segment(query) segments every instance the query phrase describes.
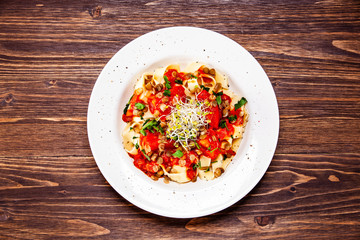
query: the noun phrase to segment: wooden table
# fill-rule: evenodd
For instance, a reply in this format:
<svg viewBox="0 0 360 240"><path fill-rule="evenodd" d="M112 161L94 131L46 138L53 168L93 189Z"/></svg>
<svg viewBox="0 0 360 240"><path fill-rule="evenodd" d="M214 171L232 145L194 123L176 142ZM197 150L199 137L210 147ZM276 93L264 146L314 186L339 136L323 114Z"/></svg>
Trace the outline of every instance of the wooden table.
<svg viewBox="0 0 360 240"><path fill-rule="evenodd" d="M59 239L63 238L86 239L196 239L360 239L360 234L360 4L358 0L338 1L334 0L244 1L120 1L11 1L1 0L0 5L0 239ZM243 199L227 209L209 216L191 219L172 219L153 215L134 206L119 195L106 182L95 163L88 142L86 125L88 101L96 79L107 62L117 51L134 38L158 28L181 25L201 27L216 31L233 39L252 53L266 71L276 92L280 113L280 135L276 152L268 171L258 185Z"/></svg>

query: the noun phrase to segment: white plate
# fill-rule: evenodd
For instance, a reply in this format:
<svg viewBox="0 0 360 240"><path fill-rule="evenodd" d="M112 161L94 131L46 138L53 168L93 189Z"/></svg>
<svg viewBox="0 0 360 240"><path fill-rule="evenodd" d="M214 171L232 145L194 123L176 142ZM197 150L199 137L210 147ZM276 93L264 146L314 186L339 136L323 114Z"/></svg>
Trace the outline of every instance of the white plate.
<svg viewBox="0 0 360 240"><path fill-rule="evenodd" d="M257 61L242 47L234 41L218 33L204 29L191 27L172 27L157 30L146 34L132 41L116 53L103 69L97 80L91 95L88 111L88 136L93 155L100 170L110 185L123 197L133 204L147 211L164 216L178 218L186 218L197 217L211 214L227 208L241 199L258 183L266 171L272 159L276 147L279 130L279 115L276 97L271 84L266 74ZM133 165L132 160L123 149L121 132L125 125L121 118L123 110L133 92L133 87L136 79L142 72L172 63L182 64L199 61L212 65L216 69L227 75L230 79L230 88L248 100L249 121L245 131L244 138L234 159L221 177L211 181L203 181L199 179L196 183L179 184L173 182L166 184L161 180L153 181Z"/></svg>

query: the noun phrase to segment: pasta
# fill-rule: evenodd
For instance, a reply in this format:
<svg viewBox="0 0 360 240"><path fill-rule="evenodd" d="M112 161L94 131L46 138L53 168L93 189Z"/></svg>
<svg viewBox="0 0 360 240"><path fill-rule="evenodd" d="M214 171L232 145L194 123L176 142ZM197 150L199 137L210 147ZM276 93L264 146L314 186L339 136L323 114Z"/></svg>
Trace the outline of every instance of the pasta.
<svg viewBox="0 0 360 240"><path fill-rule="evenodd" d="M238 96L228 89L228 79L214 69L204 64L198 63L191 63L182 72L179 65L174 64L163 68L159 68L152 72L143 73L136 83L134 93L127 104L123 112L122 118L127 124L122 133L124 148L133 160L134 165L155 181L163 177L165 182L174 181L180 183L184 183L197 180L197 177L204 180L211 180L221 176L235 155L239 147L248 118L248 113L245 107L247 100L243 97Z"/></svg>

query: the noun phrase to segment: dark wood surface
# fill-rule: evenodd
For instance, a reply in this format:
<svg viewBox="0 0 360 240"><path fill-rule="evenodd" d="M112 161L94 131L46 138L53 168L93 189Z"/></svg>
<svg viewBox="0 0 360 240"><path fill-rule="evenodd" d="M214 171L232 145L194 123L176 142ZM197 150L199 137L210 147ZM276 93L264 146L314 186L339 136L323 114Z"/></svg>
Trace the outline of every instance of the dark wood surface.
<svg viewBox="0 0 360 240"><path fill-rule="evenodd" d="M53 1L12 1L0 0L0 239L59 239L63 238L86 239L222 239L360 239L360 2L356 0L312 0L186 1ZM227 209L209 216L191 219L174 219L156 216L132 205L114 191L103 178L93 159L87 137L86 120L89 97L98 75L109 59L122 47L136 37L158 28L181 25L201 27L216 31L233 39L252 53L266 71L276 92L280 113L280 135L276 152L268 171L258 185L243 199Z"/></svg>

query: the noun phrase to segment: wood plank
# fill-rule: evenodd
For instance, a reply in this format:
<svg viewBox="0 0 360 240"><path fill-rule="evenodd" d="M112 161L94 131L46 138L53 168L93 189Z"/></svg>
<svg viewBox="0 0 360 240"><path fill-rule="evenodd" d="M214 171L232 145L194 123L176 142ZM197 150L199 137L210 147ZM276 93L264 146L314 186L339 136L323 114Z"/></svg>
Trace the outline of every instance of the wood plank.
<svg viewBox="0 0 360 240"><path fill-rule="evenodd" d="M0 208L6 216L6 221L0 221L0 226L4 235L24 237L25 233L36 237L40 230L43 236L68 236L56 228L53 232L52 222L59 221L58 226L66 227L71 234L75 230L65 224L74 221L82 227L89 228L86 232L73 233L74 236L90 237L96 234L109 234L109 238L121 233L128 234L137 231L142 224L132 224L136 222L142 222L149 227L137 233L139 237L144 237L150 234L157 236L157 226L169 226L160 233L170 238L173 230L183 233L184 237L199 236L213 238L224 236L231 238L248 237L257 232L259 237L271 236L277 238L283 239L287 237L303 235L307 237L316 236L325 238L327 229L335 229L332 236L354 236L358 233L356 209L360 207L359 195L360 189L357 185L360 179L359 166L354 162L360 155L291 155L276 155L270 168L261 182L246 198L229 208L212 216L189 220L172 220L147 213L133 206L119 196L107 185L99 185L97 180L84 184L82 180L88 168L82 163L92 159L76 158L78 165L66 165L62 165L68 175L65 179L61 176L63 172L52 171L49 167L47 172L40 172L37 166L52 164L51 166L61 165L61 159L33 158L29 162L20 160L19 165L25 164L25 170L32 170L34 175L59 183L58 185L24 183L20 186L9 189L0 189L0 194L6 192L6 197L0 201ZM10 233L10 229L20 227L24 230L14 235ZM34 225L27 223L33 215L37 215ZM1 175L13 180L12 175L6 173ZM10 165L11 169L17 171L18 165ZM1 163L13 160L5 158L1 159ZM20 171L26 176L32 171ZM168 225L168 221L173 223L173 229ZM124 227L128 229L125 233L121 231ZM228 228L223 228L224 223ZM38 165L34 161L40 161Z"/></svg>
<svg viewBox="0 0 360 240"><path fill-rule="evenodd" d="M358 185L360 178L360 114L360 5L358 1L314 0L265 1L261 0L237 1L201 0L193 1L151 0L121 1L40 1L0 0L0 239L146 239L290 239L360 239L360 189ZM103 178L92 156L87 138L86 127L87 108L92 88L103 67L118 50L133 39L155 29L181 25L202 27L224 34L242 45L258 60L268 75L276 93L280 112L280 132L278 144L272 163L260 183L243 199L227 209L209 216L191 219L174 219L156 216L134 206L116 193Z"/></svg>

